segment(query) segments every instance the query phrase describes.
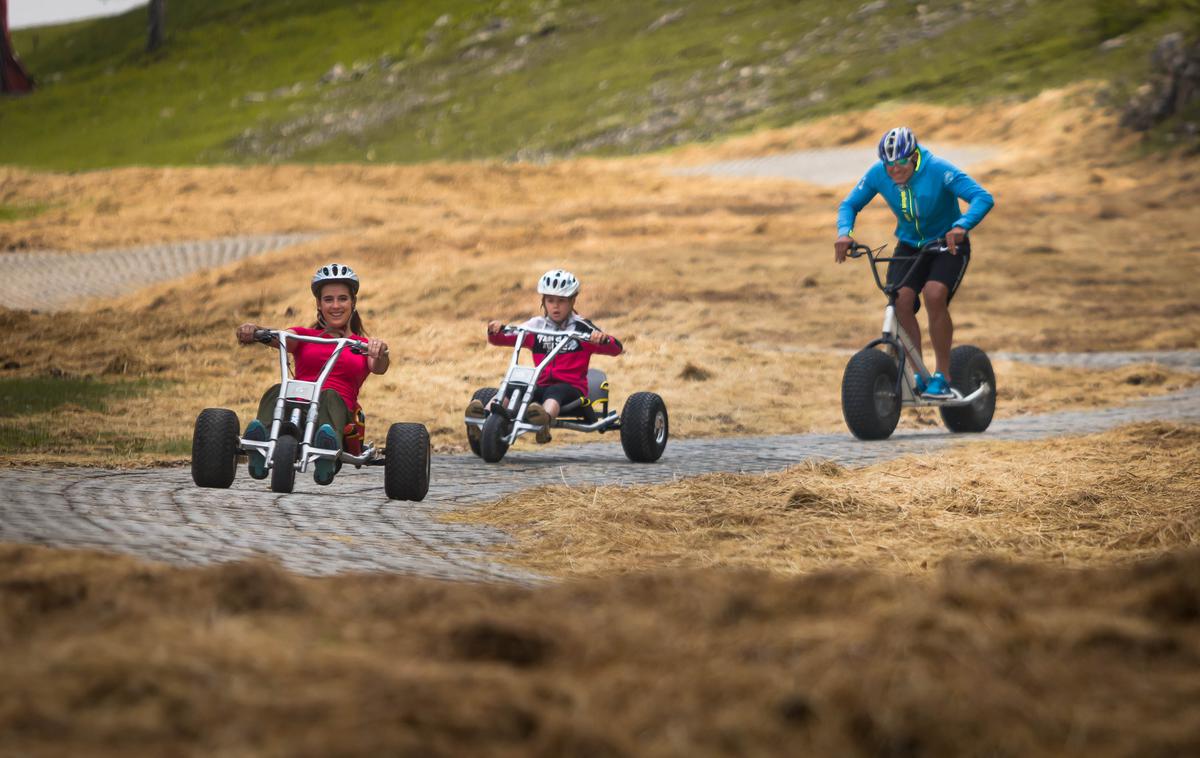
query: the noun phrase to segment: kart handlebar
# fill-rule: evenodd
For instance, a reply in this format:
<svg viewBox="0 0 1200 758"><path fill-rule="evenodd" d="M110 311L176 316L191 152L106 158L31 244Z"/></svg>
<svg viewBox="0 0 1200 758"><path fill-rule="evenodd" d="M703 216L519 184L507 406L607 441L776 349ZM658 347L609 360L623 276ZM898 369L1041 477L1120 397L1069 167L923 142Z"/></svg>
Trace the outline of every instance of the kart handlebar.
<svg viewBox="0 0 1200 758"><path fill-rule="evenodd" d="M271 345L276 341L283 330L255 329L253 339L264 344ZM304 336L288 333L291 339L308 342L336 344L347 338L334 339ZM368 346L356 340L347 340L349 343L347 347L353 354L368 355Z"/></svg>
<svg viewBox="0 0 1200 758"><path fill-rule="evenodd" d="M526 333L552 337L552 338L575 339L589 342L591 335L576 331L559 331L538 329L530 327L507 325L503 325L498 333L509 335L514 335L522 331Z"/></svg>

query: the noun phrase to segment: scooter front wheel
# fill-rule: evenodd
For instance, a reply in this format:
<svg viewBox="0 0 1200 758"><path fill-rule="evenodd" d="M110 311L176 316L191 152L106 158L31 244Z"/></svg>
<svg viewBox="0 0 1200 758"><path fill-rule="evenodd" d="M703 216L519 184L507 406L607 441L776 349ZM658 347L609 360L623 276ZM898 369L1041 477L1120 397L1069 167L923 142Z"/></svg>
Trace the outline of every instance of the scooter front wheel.
<svg viewBox="0 0 1200 758"><path fill-rule="evenodd" d="M849 429L855 437L865 440L878 440L888 438L896 428L901 410L901 399L896 393L898 372L897 364L890 356L879 350L868 348L857 352L847 364L842 381L842 405L843 415Z"/></svg>

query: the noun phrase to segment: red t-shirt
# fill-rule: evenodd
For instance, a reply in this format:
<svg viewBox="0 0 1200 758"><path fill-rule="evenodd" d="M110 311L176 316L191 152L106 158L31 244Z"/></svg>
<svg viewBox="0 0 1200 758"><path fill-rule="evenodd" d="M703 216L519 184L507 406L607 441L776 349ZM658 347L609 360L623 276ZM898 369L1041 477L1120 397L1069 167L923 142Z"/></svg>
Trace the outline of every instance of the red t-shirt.
<svg viewBox="0 0 1200 758"><path fill-rule="evenodd" d="M346 347L341 353L321 389L333 389L342 397L351 413L358 407L357 399L360 388L370 372L367 356L354 354ZM297 341L290 346L294 346L295 378L302 381L316 381L336 346L329 344L320 344ZM324 333L321 329L293 326L287 330L302 336L321 337ZM365 343L369 341L365 337L351 334L349 338Z"/></svg>

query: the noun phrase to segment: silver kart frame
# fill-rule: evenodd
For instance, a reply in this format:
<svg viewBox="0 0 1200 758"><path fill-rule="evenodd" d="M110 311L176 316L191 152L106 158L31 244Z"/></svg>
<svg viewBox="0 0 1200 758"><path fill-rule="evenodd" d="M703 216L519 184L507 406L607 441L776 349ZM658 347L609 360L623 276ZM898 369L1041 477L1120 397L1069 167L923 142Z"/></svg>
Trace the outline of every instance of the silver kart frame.
<svg viewBox="0 0 1200 758"><path fill-rule="evenodd" d="M347 348L358 354L366 354L367 346L360 341L344 338L333 339L305 336L281 330L264 330L255 331L255 340L266 344L277 343L281 376L279 396L275 408L272 423L267 441L258 441L239 438L243 453L253 449L261 450L265 456L268 472L274 465L273 456L281 431L286 423L298 431L302 429L300 421L301 408L294 407L288 420L283 418L288 402L307 404L308 408L304 422L298 459L294 465L299 473L306 473L310 465L321 459L329 459L358 466L383 464L383 457L372 444L367 444L360 455L354 455L345 451L313 447L312 441L314 436L319 405L320 390L342 351ZM304 342L336 345L317 379L313 382L292 379L288 367L288 342Z"/></svg>
<svg viewBox="0 0 1200 758"><path fill-rule="evenodd" d="M991 388L986 381L965 397L957 389L951 388L952 398L924 398L916 392L915 369L919 369L923 375L930 375L910 337L901 327L896 314L895 303L897 294L917 267L917 263L922 256L932 254L946 254L948 249L942 240L935 240L921 247L915 256L900 258L875 256L887 246L873 250L865 245L855 245L849 257L867 256L877 285L888 297L888 304L885 309L881 337L866 345L864 349L882 346L898 365L897 392L903 406L918 407L954 407L967 406L991 393ZM905 275L897 284L884 284L878 273L877 264L895 260L912 261Z"/></svg>
<svg viewBox="0 0 1200 758"><path fill-rule="evenodd" d="M497 390L494 401L489 408L489 413L499 413L510 421L512 428L504 439L510 445L523 434L539 431L543 426L524 421L525 414L542 371L556 355L573 341L587 341L590 336L582 332L545 330L522 326L504 326L500 333L516 335L516 341L507 371ZM610 409L604 416L589 424L570 420L556 419L550 424L550 428L562 428L585 432L603 432L620 428L620 413ZM548 352L540 364L534 366L520 365L519 358L527 335L547 337L555 341L554 347ZM483 428L486 418L464 417L465 423ZM564 411L569 412L575 409L568 407Z"/></svg>

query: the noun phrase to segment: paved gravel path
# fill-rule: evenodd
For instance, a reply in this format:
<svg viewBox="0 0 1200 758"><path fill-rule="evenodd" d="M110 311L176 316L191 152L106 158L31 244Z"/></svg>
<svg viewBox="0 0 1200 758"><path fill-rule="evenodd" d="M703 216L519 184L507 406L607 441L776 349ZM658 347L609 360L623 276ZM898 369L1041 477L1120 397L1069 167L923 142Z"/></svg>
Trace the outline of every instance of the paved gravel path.
<svg viewBox="0 0 1200 758"><path fill-rule="evenodd" d="M277 496L241 471L231 490L203 490L193 486L188 469L114 470L76 469L40 470L0 469L0 541L106 549L178 564L202 564L257 555L272 555L294 571L315 575L352 571L398 572L460 580L538 582L540 577L492 561L487 551L507 538L495 529L439 522L439 515L463 505L491 500L504 494L542 484L588 485L657 483L708 472L762 472L780 470L810 458L831 460L847 466L861 466L903 455L929 453L950 444L976 440L1023 440L1100 431L1125 423L1155 419L1200 422L1200 388L1144 400L1122 408L1041 415L996 421L985 435L953 435L937 430L912 431L903 417L899 433L888 441L863 443L845 433L673 441L659 464L629 464L616 442L560 447L540 451L524 441L499 464L489 465L471 456L434 456L432 488L424 503L389 502L382 492L382 471L345 469L333 485L324 489L303 478L292 495Z"/></svg>
<svg viewBox="0 0 1200 758"><path fill-rule="evenodd" d="M0 301L10 308L55 311L75 306L91 298L122 295L153 283L179 278L198 270L219 266L244 258L318 238L320 234L289 234L233 237L210 240L162 244L129 249L115 249L84 253L46 251L5 253L0 258L6 270L0 280Z"/></svg>
<svg viewBox="0 0 1200 758"><path fill-rule="evenodd" d="M798 180L825 186L836 186L854 183L860 179L872 162L874 154L868 147L818 149L720 162L674 170L674 174L684 176L706 176L752 178L778 178ZM932 143L928 146L933 154L944 158L961 168L990 158L998 153L998 149L986 146L956 145L940 146Z"/></svg>

